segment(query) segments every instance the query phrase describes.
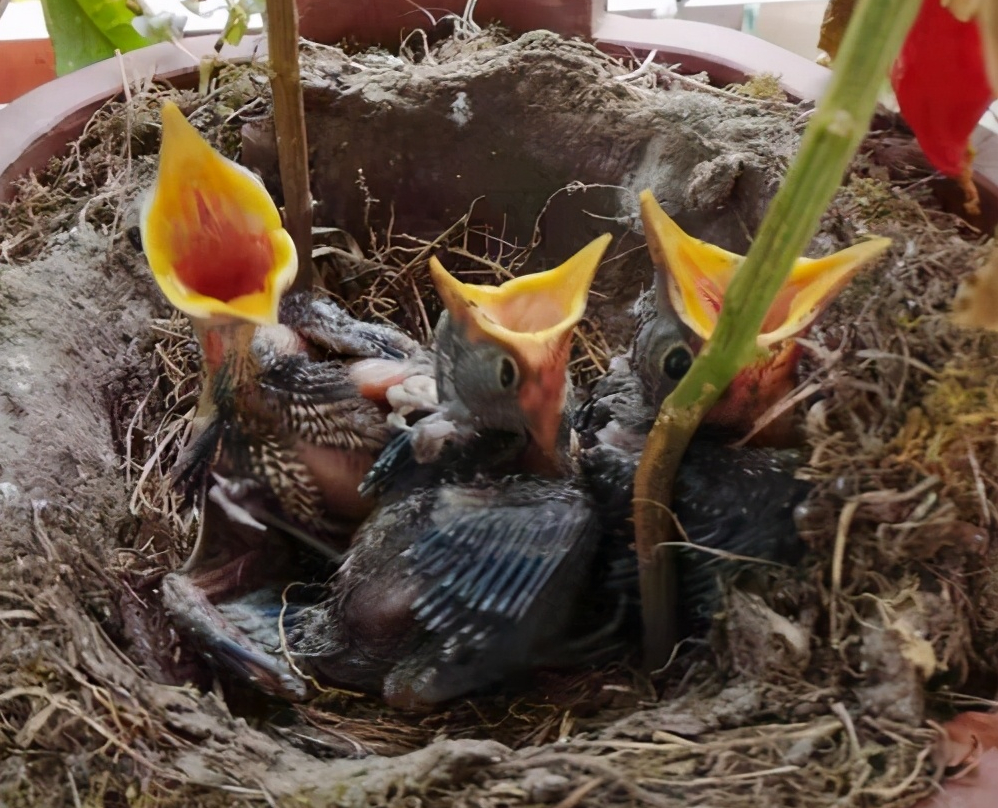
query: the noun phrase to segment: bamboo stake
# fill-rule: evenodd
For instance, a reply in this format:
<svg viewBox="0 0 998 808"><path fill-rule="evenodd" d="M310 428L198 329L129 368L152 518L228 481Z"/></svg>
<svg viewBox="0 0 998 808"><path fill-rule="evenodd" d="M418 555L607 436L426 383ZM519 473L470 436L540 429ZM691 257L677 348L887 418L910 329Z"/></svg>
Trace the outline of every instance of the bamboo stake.
<svg viewBox="0 0 998 808"><path fill-rule="evenodd" d="M276 137L285 213L285 225L296 246L299 268L292 289L297 290L309 289L313 286L314 274L311 255L312 241L312 201L310 189L307 139L300 76L298 45L299 40L297 7L294 0L267 0L267 26L272 74L271 85L273 95Z"/></svg>

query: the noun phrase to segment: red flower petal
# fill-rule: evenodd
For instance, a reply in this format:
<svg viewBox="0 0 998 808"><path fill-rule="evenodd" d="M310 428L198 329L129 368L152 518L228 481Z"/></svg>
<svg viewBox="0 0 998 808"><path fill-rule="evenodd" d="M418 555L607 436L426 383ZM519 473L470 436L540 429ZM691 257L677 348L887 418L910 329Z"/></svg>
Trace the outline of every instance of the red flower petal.
<svg viewBox="0 0 998 808"><path fill-rule="evenodd" d="M972 132L994 97L986 74L980 34L975 22L961 22L937 0L924 0L920 12L892 69L891 80L904 118L912 128L926 156L941 172L958 177L969 164L968 142Z"/></svg>

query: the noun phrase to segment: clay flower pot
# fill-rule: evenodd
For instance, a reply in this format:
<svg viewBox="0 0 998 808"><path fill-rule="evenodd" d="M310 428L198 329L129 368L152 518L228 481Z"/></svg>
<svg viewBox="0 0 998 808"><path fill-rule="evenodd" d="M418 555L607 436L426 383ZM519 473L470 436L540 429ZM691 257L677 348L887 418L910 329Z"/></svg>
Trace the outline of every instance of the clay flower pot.
<svg viewBox="0 0 998 808"><path fill-rule="evenodd" d="M694 22L670 20L638 20L602 12L602 4L567 0L544 3L483 0L474 8L477 21L498 20L516 32L543 28L567 36L586 36L608 51L657 51L657 61L680 64L690 72L707 71L719 85L743 80L750 75L766 72L781 76L784 90L803 101L817 98L828 80L829 72L803 58L757 38L736 31ZM105 100L122 91L122 76L158 78L182 86L193 86L197 79L197 67L187 55L165 42L123 55L120 63L113 58L44 84L0 111L0 201L9 198L9 182L30 170L37 170L79 135L86 121ZM346 39L361 45L398 42L401 33L429 24L428 18L405 0L371 4L299 0L301 36L320 43L334 43ZM239 61L262 53L263 37L246 37L240 45L223 50L222 57ZM216 40L213 35L185 39L185 46L197 57L211 54ZM435 6L437 18L447 13L461 14L465 6L464 0L448 0Z"/></svg>
<svg viewBox="0 0 998 808"><path fill-rule="evenodd" d="M29 91L55 78L54 55L50 40L34 39L4 41L0 49L0 75L5 75L5 80L0 89L0 104L7 104Z"/></svg>
<svg viewBox="0 0 998 808"><path fill-rule="evenodd" d="M141 258L124 243L120 253L108 260L107 237L85 227L74 227L75 218L53 238L54 248L77 242L79 246L69 257L85 256L86 262L41 265L41 271L32 273L23 266L4 267L1 277L5 299L17 301L11 308L31 326L24 335L26 344L12 342L10 361L0 362L0 380L22 372L21 389L15 391L23 405L16 416L31 423L30 442L23 439L15 449L22 457L3 457L0 474L12 476L13 482L4 481L0 493L4 499L18 498L20 525L12 518L4 522L6 531L21 531L23 545L38 550L33 554L18 549L16 567L25 569L24 578L42 581L37 596L25 601L28 606L4 607L4 621L29 624L39 620L39 614L66 614L66 630L48 634L75 638L81 652L57 657L60 661L79 658L87 674L105 693L122 698L124 720L115 716L116 726L141 726L141 704L154 702L170 715L170 728L184 746L182 763L194 783L242 788L247 783L258 785L264 795L272 788L305 788L304 784L277 784L277 778L287 772L301 772L332 795L325 801L334 804L369 772L389 771L382 762L318 761L296 748L279 747L272 738L243 724L238 727L221 709L211 714L210 723L197 694L186 688L164 688L158 683L190 681L183 672L164 676L166 661L175 657L148 646L147 616L161 600L151 585L139 593L113 592L114 601L86 600L90 612L121 614L113 641L80 616L81 592L89 598L92 591L72 577L74 565L101 564L101 552L112 558L120 550L160 551L168 541L162 536L146 535L156 528L128 518L127 502L122 499L125 482L121 474L121 459L126 449L146 438L119 429L124 419L114 405L126 398L115 386L142 397L156 381L150 369L147 337L155 306L162 306ZM399 166L382 161L381 177L366 172L372 197L386 207L395 202L399 212L408 212L410 228L395 232L412 235L420 225L439 236L441 222L452 222L467 210L467 199L479 196L483 187L506 194L505 199L489 199L475 211L518 230L516 239L521 245L532 232L538 216L521 203L526 195L531 205L544 205L554 190L580 177L583 171L573 172L572 157L560 130L553 138L544 126L532 126L527 113L537 98L529 95L513 98L523 82L521 74L497 64L496 52L484 54L481 60L500 84L490 105L477 103L482 96L471 93L471 107L462 106L458 97L465 85L444 86L449 77L436 72L427 84L436 94L437 107L420 111L421 129L408 129L403 121L394 130L371 121L374 113L389 115L394 107L377 92L351 121L376 128L379 138L362 138L351 132L352 155L333 151L316 160L314 174L319 206L316 211L349 233L367 232L356 212L364 208L357 201L357 153L375 147L397 159ZM565 4L572 12L556 13L557 3L530 3L531 14L551 14L550 18L527 17L527 5L491 3L481 0L475 17L481 20L500 13L515 27L541 25L569 34L582 33L595 39L607 50L629 47L639 54L656 49L659 59L671 63L682 62L687 70L706 70L718 84L745 79L747 74L765 71L782 73L784 88L799 99L812 100L820 94L828 78L828 72L810 63L745 35L695 23L625 20L594 13L588 4ZM79 132L96 107L121 91L122 66L126 75L152 76L189 86L197 80L197 65L170 45L158 45L85 69L35 90L0 113L0 195L9 196L11 182L28 171L40 169L52 155L60 153ZM583 227L629 229L619 205L609 203L604 192L610 183L620 184L621 169L640 163L648 143L657 143L663 128L660 108L639 110L643 141L617 149L620 139L633 136L623 128L635 128L635 119L621 115L610 122L618 96L625 97L635 106L643 103L611 80L604 81L598 101L586 113L601 114L607 128L593 127L599 137L611 133L605 140L585 145L600 157L585 164L593 190L574 196L565 193L557 202L574 217L575 230L565 225L559 231L553 204L545 215L544 249L565 253ZM728 198L702 198L699 214L705 227L726 216L729 231L741 234L757 225L767 194L778 179L778 171L767 177L751 176L751 167L744 170L738 161L713 160L713 153L697 156L695 146L712 135L715 118L703 115L696 130L669 155L684 166L697 164L720 173L720 179L748 179L739 191L740 216L731 214ZM491 742L448 742L432 744L398 761L399 771L407 772L406 766L421 766L420 771L471 771L517 753ZM378 13L354 10L354 37L396 42L400 28L421 23L423 18L407 3L380 3ZM18 717L28 729L17 734L29 751L36 735L54 726L62 729L67 722L45 722L53 708L69 701L40 698L34 688L21 686L4 695L8 703L28 704L33 712ZM233 761L252 758L253 771L262 771L273 780L238 779L227 772L206 771L194 750L200 745L211 753L225 744L237 744L247 737L253 749L247 754L220 755L212 765L219 769ZM336 127L346 125L347 118L339 113L363 102L360 92L336 94L326 87L329 102L311 124L321 134L331 133L331 144L348 142L347 138L336 139ZM63 509L59 497L73 486L94 486L113 479L115 490L82 491L92 501L107 499L116 510L103 521L86 511ZM632 236L632 260L644 263L643 272L620 272L604 281L618 302L634 300L637 285L646 285L649 271L642 243ZM502 160L490 161L497 153L482 149L487 134L513 129L533 139L533 151L520 150L521 143L503 143ZM590 47L570 42L559 68L592 65L594 56ZM523 792L533 802L583 799L579 791L545 792L540 786ZM678 734L691 725L690 715L659 712L653 720ZM244 140L243 159L261 166L272 154L265 141L266 131L258 131L256 160L251 160L250 140ZM145 669L140 677L134 665L112 667L109 661L132 641L133 658L141 658ZM94 539L94 561L84 551L70 556L65 547L74 545L66 539L84 535ZM47 487L35 482L42 475L31 465L56 467L52 457L57 457L62 477ZM384 803L406 796L398 792L408 780L391 772L382 778L394 796L385 795ZM29 661L31 672L54 680L66 666L37 664L33 656ZM534 36L532 55L540 64L554 37ZM708 93L691 93L709 112L727 101ZM214 36L187 42L197 56L211 51ZM234 55L246 59L260 52L258 40L250 39ZM493 172L496 183L489 187L464 169ZM318 29L311 28L308 5L302 4L303 32L319 37ZM510 171L520 155L536 158L531 162L525 160L523 174ZM146 750L134 743L137 764L144 767ZM645 724L626 731L645 735L658 724ZM47 600L59 585L64 608ZM440 136L440 112L454 123ZM744 658L750 661L759 656L756 646L746 646ZM570 781L552 771L546 779L568 786ZM645 786L622 778L639 798ZM617 787L617 782L592 777L596 786ZM513 66L524 63L509 56L512 46L498 56L510 59ZM321 34L324 38L341 36L345 31L334 29ZM119 524L123 532L135 531L123 540L114 533ZM336 754L351 755L357 752L345 744ZM503 104L522 114L502 116ZM637 184L646 178L632 171L629 181ZM443 158L435 161L418 159L431 152ZM326 19L341 20L323 4ZM109 738L99 736L94 743L106 748ZM97 713L104 707L100 699L90 701ZM363 73L348 74L345 70L340 73L360 82ZM562 78L573 79L579 73L562 70ZM15 629L4 626L4 637L13 637ZM132 754L132 747L122 742L122 754ZM505 16L507 7L511 16L522 11L523 19ZM496 84L477 84L477 88L494 89ZM341 60L340 68L353 57L334 56ZM520 42L520 55L532 44ZM789 131L793 124L785 119L780 124ZM533 184L525 189L520 183L525 177ZM425 212L428 218L421 223L415 216ZM17 637L29 642L28 629ZM674 111L674 122L687 110ZM702 721L695 715L692 720L694 728ZM437 206L427 214L428 201ZM534 88L544 88L535 76ZM88 431L80 441L81 425ZM908 771L892 764L892 771ZM266 129L261 121L251 126ZM561 218L571 226L570 215ZM460 158L462 169L453 168ZM633 286L624 289L624 279ZM378 165L372 158L366 165ZM92 324L104 321L99 329Z"/></svg>
<svg viewBox="0 0 998 808"><path fill-rule="evenodd" d="M196 86L199 66L192 63L191 57L170 43L161 43L125 54L118 59L108 59L46 83L21 97L0 111L0 202L10 198L12 181L28 172L40 170L52 157L65 152L67 144L79 137L86 123L97 109L110 98L123 91L123 75L133 79L155 78L183 87ZM246 61L261 51L262 37L248 35L238 46L224 49L225 58ZM213 54L217 38L214 34L186 39L185 46L196 58Z"/></svg>
<svg viewBox="0 0 998 808"><path fill-rule="evenodd" d="M781 86L792 98L810 102L819 98L830 77L830 71L764 40L730 29L690 21L638 19L607 13L603 3L586 0L553 0L549 2L482 0L474 7L477 21L498 20L516 32L544 28L566 36L584 36L611 53L633 52L639 56L654 50L656 62L681 64L684 72L707 72L720 87L765 72L779 77ZM87 120L104 101L122 91L122 77L154 77L181 86L195 86L198 70L187 55L167 42L125 54L120 61L112 58L42 85L0 111L0 202L10 198L12 180L42 166L79 136ZM401 33L429 24L429 18L406 0L361 5L344 0L299 0L301 36L320 43L333 43L346 39L362 45L397 42ZM998 221L998 135L979 126L973 138L983 211L972 223L990 231ZM225 48L222 57L238 61L265 53L265 37L248 35L238 46ZM936 182L937 192L951 209L959 210L962 194L950 180ZM185 46L197 57L212 54L216 38L208 35L185 39ZM446 0L435 7L436 17L464 12L464 0Z"/></svg>
<svg viewBox="0 0 998 808"><path fill-rule="evenodd" d="M7 104L34 88L55 78L55 62L53 49L43 27L37 24L42 12L24 4L9 6L8 0L0 0L0 76L4 77L0 85L0 104Z"/></svg>

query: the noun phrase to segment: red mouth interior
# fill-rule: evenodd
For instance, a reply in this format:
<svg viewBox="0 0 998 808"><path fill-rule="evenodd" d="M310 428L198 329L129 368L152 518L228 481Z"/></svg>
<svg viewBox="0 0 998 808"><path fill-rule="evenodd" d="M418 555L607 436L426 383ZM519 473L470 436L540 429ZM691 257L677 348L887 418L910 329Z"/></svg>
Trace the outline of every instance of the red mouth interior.
<svg viewBox="0 0 998 808"><path fill-rule="evenodd" d="M267 276L274 264L274 248L266 232L250 232L244 222L227 215L227 211L209 206L200 190L194 189L193 194L196 200L196 219L191 226L174 226L174 242L180 245L174 265L178 278L185 287L202 295L226 302L244 295L265 291Z"/></svg>

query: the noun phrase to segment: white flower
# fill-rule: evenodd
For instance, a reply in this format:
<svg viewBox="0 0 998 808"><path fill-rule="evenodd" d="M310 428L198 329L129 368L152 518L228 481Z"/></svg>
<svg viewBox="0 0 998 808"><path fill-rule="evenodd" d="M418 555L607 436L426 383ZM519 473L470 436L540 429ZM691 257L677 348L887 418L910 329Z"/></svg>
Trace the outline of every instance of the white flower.
<svg viewBox="0 0 998 808"><path fill-rule="evenodd" d="M174 41L182 38L187 19L184 15L162 12L154 15L143 14L135 17L132 21L133 28L143 37L153 42Z"/></svg>
<svg viewBox="0 0 998 808"><path fill-rule="evenodd" d="M266 10L266 0L241 0L240 4L245 9L248 14L263 14Z"/></svg>

